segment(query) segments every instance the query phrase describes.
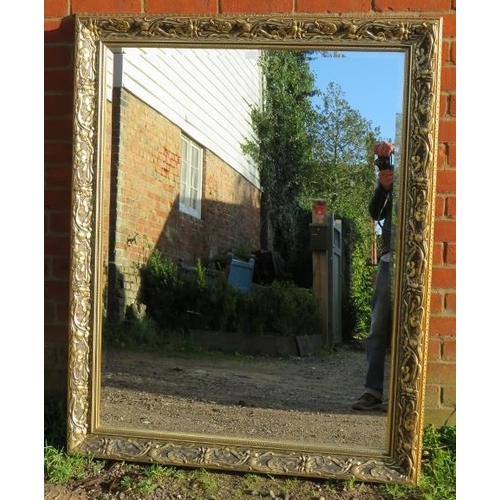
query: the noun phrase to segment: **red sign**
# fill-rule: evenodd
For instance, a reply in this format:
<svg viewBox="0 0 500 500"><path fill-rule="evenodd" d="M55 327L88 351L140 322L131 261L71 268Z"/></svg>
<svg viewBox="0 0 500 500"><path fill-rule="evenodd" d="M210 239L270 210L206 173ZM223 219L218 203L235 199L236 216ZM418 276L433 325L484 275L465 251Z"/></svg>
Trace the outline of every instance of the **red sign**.
<svg viewBox="0 0 500 500"><path fill-rule="evenodd" d="M314 214L319 216L323 216L326 215L326 204L316 204L318 205L314 205Z"/></svg>

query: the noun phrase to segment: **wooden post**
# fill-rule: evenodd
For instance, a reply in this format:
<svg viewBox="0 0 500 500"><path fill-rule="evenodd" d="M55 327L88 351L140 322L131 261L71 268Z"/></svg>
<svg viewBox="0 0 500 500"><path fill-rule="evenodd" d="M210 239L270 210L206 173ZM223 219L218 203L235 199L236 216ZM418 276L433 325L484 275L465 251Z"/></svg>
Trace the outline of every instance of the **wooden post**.
<svg viewBox="0 0 500 500"><path fill-rule="evenodd" d="M319 248L312 244L313 293L319 301L319 333L322 335L324 348L329 346L328 333L328 247L326 246ZM311 232L321 230L326 237L327 225L327 210L325 200L313 200Z"/></svg>

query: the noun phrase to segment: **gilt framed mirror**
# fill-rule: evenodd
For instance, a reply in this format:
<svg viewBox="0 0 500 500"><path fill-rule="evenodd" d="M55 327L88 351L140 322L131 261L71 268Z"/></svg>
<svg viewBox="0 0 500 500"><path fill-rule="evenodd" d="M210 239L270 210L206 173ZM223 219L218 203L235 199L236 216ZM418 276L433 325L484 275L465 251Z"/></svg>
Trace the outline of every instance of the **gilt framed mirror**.
<svg viewBox="0 0 500 500"><path fill-rule="evenodd" d="M243 472L398 483L417 481L420 470L432 258L441 40L441 20L418 17L265 16L233 17L82 16L76 17L73 175L68 407L68 451L94 457ZM365 54L378 57L380 72L373 79L385 79L385 56L395 56L399 69L386 77L399 81L399 95L391 90L386 99L396 99L394 138L398 149L394 243L396 250L393 268L393 321L388 374L388 404L386 414L360 416L348 409L351 395L341 394L337 411L329 410L328 388L343 385L337 380L322 379L314 362L331 363L331 359L300 356L308 341L294 339L298 351L287 357L242 356L244 337L234 335L221 341L240 355L230 359L182 355L171 356L143 351L131 360L118 348L125 335L139 337L153 333L127 330L127 319L148 315L136 307L138 295L143 297L146 263L200 276L229 276L242 242L262 249L263 218L262 173L254 147L256 140L251 111L269 106L269 75L262 77L263 62L282 54L278 74L285 72L286 54L302 54L310 66L335 78L333 59ZM173 316L173 302L158 309L171 322L188 321L192 331L200 327L202 314L192 306L184 307L185 314ZM345 378L353 377L350 353L336 349L337 370ZM163 261L150 262L166 248L171 249L172 269ZM283 271L278 260L265 249L256 260L271 256L273 272ZM282 108L293 119L299 106L295 96L295 105ZM229 402L218 395L234 384ZM263 279L270 267L251 269ZM324 87L322 97L335 94L335 87ZM265 379L274 381L257 398ZM366 78L366 93L376 83ZM300 381L310 381L300 393ZM255 264L255 251L246 263ZM287 149L301 140L296 136ZM349 178L347 186L359 183Z"/></svg>

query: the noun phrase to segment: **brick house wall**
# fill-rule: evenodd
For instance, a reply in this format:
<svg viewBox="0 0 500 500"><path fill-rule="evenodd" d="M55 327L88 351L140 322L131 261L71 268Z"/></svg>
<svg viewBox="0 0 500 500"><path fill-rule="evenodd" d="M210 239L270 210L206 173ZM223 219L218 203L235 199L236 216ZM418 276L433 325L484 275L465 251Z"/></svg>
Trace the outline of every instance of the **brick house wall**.
<svg viewBox="0 0 500 500"><path fill-rule="evenodd" d="M45 223L45 393L65 394L67 361L66 356L68 328L71 183L74 27L73 15L81 13L110 14L235 14L348 13L357 14L412 13L443 17L443 40L439 130L439 147L432 289L425 414L426 423L455 423L456 355L456 176L456 0L318 0L193 0L189 2L182 0L45 0Z"/></svg>
<svg viewBox="0 0 500 500"><path fill-rule="evenodd" d="M106 182L111 182L111 222L105 216L110 211L104 211L102 228L111 227L112 240L104 240L103 263L114 262L109 271L115 291L108 298L108 305L119 318L123 317L126 306L136 304L140 285L139 268L148 258L154 248L177 263L180 258L187 265L195 265L198 259L204 263L216 256L244 246L252 251L260 249L260 190L208 149L204 148L201 218L195 218L179 210L179 199L181 168L181 129L161 114L124 89L115 89L116 111L112 111L113 121L113 144L105 150L112 150L111 171L106 173ZM114 256L108 260L108 252Z"/></svg>

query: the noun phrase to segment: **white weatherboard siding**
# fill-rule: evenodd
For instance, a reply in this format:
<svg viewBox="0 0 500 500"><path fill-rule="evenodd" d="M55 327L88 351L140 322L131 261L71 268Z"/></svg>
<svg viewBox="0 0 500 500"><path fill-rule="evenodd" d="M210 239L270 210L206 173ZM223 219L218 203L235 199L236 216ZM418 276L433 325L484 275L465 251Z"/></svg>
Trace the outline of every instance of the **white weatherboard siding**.
<svg viewBox="0 0 500 500"><path fill-rule="evenodd" d="M261 106L261 94L262 86L261 73L257 63L259 50L213 49L198 49L124 48L121 54L114 54L122 66L121 79L116 75L119 64L115 64L115 85L121 85L170 120L194 140L213 152L253 184L259 186L257 170L249 158L242 153L241 144L248 138L255 137L251 127L250 110L253 105Z"/></svg>

